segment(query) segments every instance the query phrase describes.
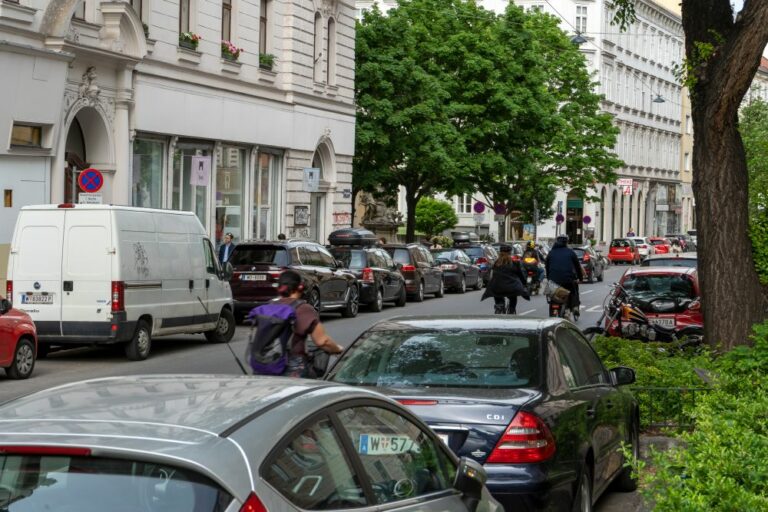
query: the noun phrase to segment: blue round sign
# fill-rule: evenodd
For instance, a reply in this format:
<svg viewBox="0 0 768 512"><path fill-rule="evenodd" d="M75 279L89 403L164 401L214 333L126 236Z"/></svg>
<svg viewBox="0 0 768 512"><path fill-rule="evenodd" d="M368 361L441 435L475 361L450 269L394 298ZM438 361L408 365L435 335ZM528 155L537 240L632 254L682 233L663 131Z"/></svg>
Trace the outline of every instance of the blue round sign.
<svg viewBox="0 0 768 512"><path fill-rule="evenodd" d="M584 216L582 220L582 221L585 225L589 225L590 224L592 219L591 218L590 216Z"/></svg>
<svg viewBox="0 0 768 512"><path fill-rule="evenodd" d="M563 215L561 214L557 214L555 218L556 223L559 224L563 223L565 219Z"/></svg>
<svg viewBox="0 0 768 512"><path fill-rule="evenodd" d="M97 192L102 188L104 181L102 173L96 169L92 168L88 168L80 172L78 179L78 183L82 192L93 193Z"/></svg>
<svg viewBox="0 0 768 512"><path fill-rule="evenodd" d="M475 213L480 214L484 213L485 209L485 204L479 201L474 203L473 209Z"/></svg>

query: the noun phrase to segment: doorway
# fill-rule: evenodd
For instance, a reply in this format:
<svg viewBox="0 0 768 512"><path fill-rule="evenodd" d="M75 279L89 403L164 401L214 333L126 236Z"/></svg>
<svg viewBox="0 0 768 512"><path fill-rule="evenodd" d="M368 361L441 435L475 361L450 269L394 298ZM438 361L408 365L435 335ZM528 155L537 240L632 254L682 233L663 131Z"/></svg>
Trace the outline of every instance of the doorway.
<svg viewBox="0 0 768 512"><path fill-rule="evenodd" d="M583 217L583 199L572 193L567 196L566 213L566 233L568 236L570 243L582 243L583 229L582 223Z"/></svg>
<svg viewBox="0 0 768 512"><path fill-rule="evenodd" d="M311 193L310 218L310 238L324 245L326 237L324 227L325 193Z"/></svg>
<svg viewBox="0 0 768 512"><path fill-rule="evenodd" d="M86 151L85 140L80 123L76 117L72 122L67 136L65 148L65 157L64 202L78 203L77 195L78 191L77 180L81 171L89 167L89 165L86 160L87 156Z"/></svg>

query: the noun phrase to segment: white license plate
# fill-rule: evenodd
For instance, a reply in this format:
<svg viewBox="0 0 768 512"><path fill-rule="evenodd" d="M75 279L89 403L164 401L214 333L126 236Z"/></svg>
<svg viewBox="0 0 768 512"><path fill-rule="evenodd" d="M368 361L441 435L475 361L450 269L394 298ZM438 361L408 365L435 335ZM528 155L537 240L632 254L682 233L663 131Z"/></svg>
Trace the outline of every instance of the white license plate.
<svg viewBox="0 0 768 512"><path fill-rule="evenodd" d="M619 253L623 253L627 250L625 249L615 249L615 252Z"/></svg>
<svg viewBox="0 0 768 512"><path fill-rule="evenodd" d="M53 304L54 300L53 294L31 293L21 294L21 304L36 304L40 305Z"/></svg>
<svg viewBox="0 0 768 512"><path fill-rule="evenodd" d="M449 446L449 435L447 434L440 434L438 433L437 435L446 446Z"/></svg>
<svg viewBox="0 0 768 512"><path fill-rule="evenodd" d="M659 325L663 327L670 328L675 328L675 318L652 318L648 320L654 325Z"/></svg>
<svg viewBox="0 0 768 512"><path fill-rule="evenodd" d="M420 451L419 445L409 437L405 436L398 436L375 434L361 434L359 438L359 453L362 455L394 455Z"/></svg>
<svg viewBox="0 0 768 512"><path fill-rule="evenodd" d="M246 281L265 281L266 279L266 275L260 274L242 274L240 277L241 280Z"/></svg>

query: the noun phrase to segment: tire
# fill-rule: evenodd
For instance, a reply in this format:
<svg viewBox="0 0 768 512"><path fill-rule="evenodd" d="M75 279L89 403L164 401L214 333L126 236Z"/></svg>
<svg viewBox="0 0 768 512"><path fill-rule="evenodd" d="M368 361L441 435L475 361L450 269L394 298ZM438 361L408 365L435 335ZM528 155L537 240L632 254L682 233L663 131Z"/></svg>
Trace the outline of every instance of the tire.
<svg viewBox="0 0 768 512"><path fill-rule="evenodd" d="M11 365L6 368L6 373L9 378L14 379L27 379L31 374L34 368L35 362L35 352L33 343L29 339L23 338L18 341L14 351L13 358Z"/></svg>
<svg viewBox="0 0 768 512"><path fill-rule="evenodd" d="M434 293L434 297L437 298L441 298L443 297L445 292L444 289L444 284L441 277L438 289L438 291Z"/></svg>
<svg viewBox="0 0 768 512"><path fill-rule="evenodd" d="M603 267L598 277L597 276L597 281L599 282L603 282L604 278L604 276L605 268Z"/></svg>
<svg viewBox="0 0 768 512"><path fill-rule="evenodd" d="M406 291L405 286L406 285L402 284L400 294L399 292L398 297L395 303L396 308L397 307L403 307L406 305L407 299L407 295Z"/></svg>
<svg viewBox="0 0 768 512"><path fill-rule="evenodd" d="M126 356L129 360L136 361L146 360L151 350L151 328L146 320L139 320L136 327L133 337L125 346L125 352Z"/></svg>
<svg viewBox="0 0 768 512"><path fill-rule="evenodd" d="M349 289L348 296L347 305L342 311L342 317L347 318L353 318L357 316L359 311L359 290L356 284L352 284Z"/></svg>
<svg viewBox="0 0 768 512"><path fill-rule="evenodd" d="M587 278L587 283L592 284L595 282L594 271L594 269L593 269L588 273Z"/></svg>
<svg viewBox="0 0 768 512"><path fill-rule="evenodd" d="M483 287L483 283L482 279L478 274L476 283L475 284L474 289L477 290L481 290Z"/></svg>
<svg viewBox="0 0 768 512"><path fill-rule="evenodd" d="M373 312L381 312L383 308L383 293L381 289L378 289L376 293L376 297L374 301L369 305L369 310Z"/></svg>
<svg viewBox="0 0 768 512"><path fill-rule="evenodd" d="M213 330L205 332L204 335L209 342L216 343L225 343L230 341L233 337L235 333L236 324L234 315L229 308L223 308L218 318L216 326Z"/></svg>
<svg viewBox="0 0 768 512"><path fill-rule="evenodd" d="M462 294L466 293L467 289L466 284L466 280L465 276L462 276L459 286L457 288L457 293Z"/></svg>
<svg viewBox="0 0 768 512"><path fill-rule="evenodd" d="M636 490L638 486L638 481L633 475L632 467L624 467L614 481L614 485L615 489L621 492L631 492ZM628 443L631 447L634 460L636 461L639 457L639 427L636 420L633 418L630 428L630 438Z"/></svg>
<svg viewBox="0 0 768 512"><path fill-rule="evenodd" d="M585 462L580 474L578 484L574 498L572 509L573 512L592 512L592 495L591 472L590 468Z"/></svg>
<svg viewBox="0 0 768 512"><path fill-rule="evenodd" d="M322 308L320 292L317 288L313 288L310 293L307 302L315 308L318 313L320 313Z"/></svg>
<svg viewBox="0 0 768 512"><path fill-rule="evenodd" d="M413 295L412 300L415 302L423 302L424 300L424 285L423 281L420 281L419 284L416 294Z"/></svg>

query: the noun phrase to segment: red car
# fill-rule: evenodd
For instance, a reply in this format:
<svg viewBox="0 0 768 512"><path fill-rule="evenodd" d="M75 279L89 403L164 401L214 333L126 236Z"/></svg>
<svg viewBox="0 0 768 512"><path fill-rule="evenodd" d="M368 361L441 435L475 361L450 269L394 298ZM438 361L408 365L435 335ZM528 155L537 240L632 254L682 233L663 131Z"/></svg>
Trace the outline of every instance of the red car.
<svg viewBox="0 0 768 512"><path fill-rule="evenodd" d="M703 315L701 310L700 293L697 270L693 268L679 267L641 267L634 269L630 269L622 276L620 283L652 324L656 324L668 328L681 328L691 325L699 326L703 325Z"/></svg>
<svg viewBox="0 0 768 512"><path fill-rule="evenodd" d="M656 254L668 254L671 252L672 246L671 242L667 239L662 237L650 237L649 240L653 245Z"/></svg>
<svg viewBox="0 0 768 512"><path fill-rule="evenodd" d="M637 264L642 260L637 246L631 238L618 238L613 240L612 241L609 250L608 259L615 264L619 262L633 264Z"/></svg>
<svg viewBox="0 0 768 512"><path fill-rule="evenodd" d="M3 298L0 301L0 367L4 368L7 376L13 379L27 379L33 371L37 354L37 335L35 326L29 315L22 311L12 308L11 302Z"/></svg>

